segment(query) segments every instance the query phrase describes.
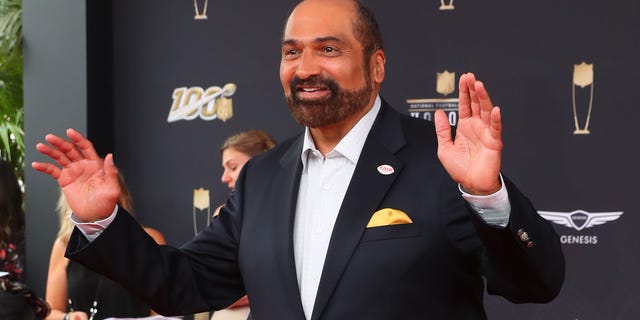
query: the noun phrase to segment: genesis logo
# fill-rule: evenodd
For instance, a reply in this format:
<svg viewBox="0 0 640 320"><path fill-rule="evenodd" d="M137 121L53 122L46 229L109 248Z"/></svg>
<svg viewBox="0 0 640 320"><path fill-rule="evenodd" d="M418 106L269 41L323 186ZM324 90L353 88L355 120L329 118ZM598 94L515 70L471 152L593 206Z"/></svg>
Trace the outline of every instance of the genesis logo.
<svg viewBox="0 0 640 320"><path fill-rule="evenodd" d="M591 213L583 210L576 210L571 212L538 211L539 215L547 220L560 225L580 231L595 226L604 224L618 219L623 213L624 211ZM599 240L597 235L589 234L565 234L560 236L560 241L562 244L581 245L593 245L597 244Z"/></svg>
<svg viewBox="0 0 640 320"><path fill-rule="evenodd" d="M578 231L598 225L604 224L611 221L617 220L623 213L624 211L591 213L583 210L576 210L571 212L538 211L539 214L544 218L552 222L574 229Z"/></svg>

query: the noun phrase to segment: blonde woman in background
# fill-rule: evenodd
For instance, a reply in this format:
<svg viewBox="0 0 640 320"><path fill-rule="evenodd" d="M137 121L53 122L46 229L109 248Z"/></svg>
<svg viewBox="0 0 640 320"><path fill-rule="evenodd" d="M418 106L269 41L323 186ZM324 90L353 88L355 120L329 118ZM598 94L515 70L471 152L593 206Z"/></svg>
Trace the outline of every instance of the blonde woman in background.
<svg viewBox="0 0 640 320"><path fill-rule="evenodd" d="M112 317L144 317L154 314L149 307L135 298L119 285L103 276L99 275L79 264L71 261L64 257L65 250L75 224L70 220L71 210L64 196L61 191L56 210L59 216L60 226L57 237L52 248L46 288L46 299L52 310L46 320L97 320ZM131 195L121 174L119 180L122 191L117 204L133 214ZM158 230L150 228L143 228L158 244L166 244L164 237Z"/></svg>
<svg viewBox="0 0 640 320"><path fill-rule="evenodd" d="M230 190L234 190L235 183L242 168L247 161L254 156L258 155L274 147L276 143L274 139L264 131L256 130L248 130L233 135L226 139L220 150L224 172L220 180L227 185Z"/></svg>
<svg viewBox="0 0 640 320"><path fill-rule="evenodd" d="M234 190L236 181L241 170L245 163L251 158L273 148L276 144L275 140L266 132L258 130L248 130L233 135L226 139L220 150L224 171L221 178L222 182L227 185L230 190ZM225 309L219 311L215 311L210 320L243 320L248 318L249 314L249 302L246 295ZM219 206L214 215L218 215Z"/></svg>

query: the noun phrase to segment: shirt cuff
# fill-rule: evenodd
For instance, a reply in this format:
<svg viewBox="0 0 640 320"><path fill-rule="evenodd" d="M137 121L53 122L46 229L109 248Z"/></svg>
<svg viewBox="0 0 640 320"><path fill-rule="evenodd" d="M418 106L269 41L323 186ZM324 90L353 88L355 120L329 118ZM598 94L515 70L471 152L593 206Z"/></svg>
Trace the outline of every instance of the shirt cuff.
<svg viewBox="0 0 640 320"><path fill-rule="evenodd" d="M459 183L458 187L463 197L483 220L490 225L502 227L504 228L508 224L510 216L511 207L508 195L502 175L500 173L501 189L495 193L490 195L482 196L473 195L468 193L463 190Z"/></svg>
<svg viewBox="0 0 640 320"><path fill-rule="evenodd" d="M115 218L116 214L118 210L118 205L116 205L112 214L108 217L102 220L91 222L83 222L78 219L75 214L71 213L70 218L71 220L87 239L90 242L94 241L111 223Z"/></svg>

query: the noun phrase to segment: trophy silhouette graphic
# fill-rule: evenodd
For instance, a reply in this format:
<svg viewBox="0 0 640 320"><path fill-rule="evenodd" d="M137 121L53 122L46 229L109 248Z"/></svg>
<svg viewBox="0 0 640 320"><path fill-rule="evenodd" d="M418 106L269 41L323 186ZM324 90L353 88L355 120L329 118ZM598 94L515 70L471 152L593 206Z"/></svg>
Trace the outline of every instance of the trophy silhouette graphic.
<svg viewBox="0 0 640 320"><path fill-rule="evenodd" d="M581 64L575 65L574 63L573 79L572 94L573 112L575 127L574 134L579 135L590 134L589 127L593 99L594 87L594 77L593 64L587 64L584 60ZM576 100L576 85L582 89L589 85L590 87L588 106L586 114L586 119L582 128L580 126L578 114L578 110Z"/></svg>
<svg viewBox="0 0 640 320"><path fill-rule="evenodd" d="M199 11L197 0L193 0L194 4L195 13L194 20L204 20L208 19L207 14L207 12L208 0L205 0L202 12Z"/></svg>
<svg viewBox="0 0 640 320"><path fill-rule="evenodd" d="M441 5L439 8L439 10L443 11L448 10L454 10L455 8L453 4L454 0L449 0L449 2L447 3L445 3L445 0L440 0Z"/></svg>
<svg viewBox="0 0 640 320"><path fill-rule="evenodd" d="M196 234L203 228L198 228L197 223L198 210L206 214L206 218L199 220L206 220L206 226L210 224L211 219L210 206L210 199L209 190L201 187L198 189L194 189L193 200L193 220L194 234Z"/></svg>

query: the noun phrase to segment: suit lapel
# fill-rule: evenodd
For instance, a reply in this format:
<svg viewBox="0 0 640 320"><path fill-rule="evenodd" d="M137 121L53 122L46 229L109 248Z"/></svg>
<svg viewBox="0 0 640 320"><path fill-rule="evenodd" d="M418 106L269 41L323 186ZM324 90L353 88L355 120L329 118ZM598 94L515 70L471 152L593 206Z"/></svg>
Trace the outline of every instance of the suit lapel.
<svg viewBox="0 0 640 320"><path fill-rule="evenodd" d="M365 143L343 202L333 230L311 319L319 319L338 283L365 230L371 215L376 209L402 168L402 162L393 154L406 144L400 124L400 118L398 113L392 110L384 101L380 112ZM378 170L379 165L389 165L394 169L394 173L387 175L381 174Z"/></svg>
<svg viewBox="0 0 640 320"><path fill-rule="evenodd" d="M277 226L274 235L276 242L275 249L281 252L274 252L278 266L278 270L284 270L285 285L287 289L287 299L295 309L295 318L304 318L304 312L302 307L295 265L293 245L293 226L299 187L302 165L300 156L302 147L303 134L291 145L280 161L281 168L274 180L273 187L282 188L282 198L278 199L274 199L277 203L277 213L276 218L280 222L275 224ZM282 250L287 254L282 254Z"/></svg>

